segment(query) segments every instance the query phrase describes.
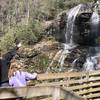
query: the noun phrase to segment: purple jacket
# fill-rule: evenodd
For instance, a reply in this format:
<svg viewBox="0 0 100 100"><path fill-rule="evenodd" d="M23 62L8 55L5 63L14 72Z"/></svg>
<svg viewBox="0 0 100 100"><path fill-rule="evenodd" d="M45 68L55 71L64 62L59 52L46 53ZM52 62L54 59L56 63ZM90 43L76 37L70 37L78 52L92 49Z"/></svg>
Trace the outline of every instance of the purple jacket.
<svg viewBox="0 0 100 100"><path fill-rule="evenodd" d="M27 72L23 72L22 70L22 72L18 71L13 75L15 76L11 76L9 79L9 85L15 87L19 87L26 86L27 82L26 80L36 79L35 78L37 77L37 73L33 73L33 74Z"/></svg>

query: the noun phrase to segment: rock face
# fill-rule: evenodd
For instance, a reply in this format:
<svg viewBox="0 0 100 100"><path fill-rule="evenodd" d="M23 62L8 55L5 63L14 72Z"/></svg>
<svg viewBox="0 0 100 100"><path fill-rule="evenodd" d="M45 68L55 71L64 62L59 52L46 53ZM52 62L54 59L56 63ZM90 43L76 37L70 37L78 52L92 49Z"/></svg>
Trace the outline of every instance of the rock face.
<svg viewBox="0 0 100 100"><path fill-rule="evenodd" d="M92 15L92 13L88 13L90 12L86 13L81 13L81 14L77 16L75 23L78 31L79 33L79 35L76 42L80 44L87 45L91 45L95 43L95 41L96 33L92 33L91 30L91 26L90 19Z"/></svg>
<svg viewBox="0 0 100 100"><path fill-rule="evenodd" d="M58 42L51 39L52 40L46 39L44 39L42 40L36 44L28 47L22 47L24 46L20 47L20 48L17 52L17 53L13 59L12 58L12 62L14 60L15 62L19 62L24 64L26 66L23 66L25 69L31 72L33 71L37 71L38 73L42 72L42 73L46 71L46 69L51 61L55 55L56 51L57 53L59 49L59 44Z"/></svg>
<svg viewBox="0 0 100 100"><path fill-rule="evenodd" d="M100 24L99 19L99 12L97 11L98 7L96 2L95 4L80 4L76 6L68 11L64 11L60 14L57 17L53 22L53 25L52 23L50 28L50 25L48 31L52 33L58 41L68 44L66 43L74 43L84 45L91 45L95 44L95 41L98 36L100 36L99 31Z"/></svg>

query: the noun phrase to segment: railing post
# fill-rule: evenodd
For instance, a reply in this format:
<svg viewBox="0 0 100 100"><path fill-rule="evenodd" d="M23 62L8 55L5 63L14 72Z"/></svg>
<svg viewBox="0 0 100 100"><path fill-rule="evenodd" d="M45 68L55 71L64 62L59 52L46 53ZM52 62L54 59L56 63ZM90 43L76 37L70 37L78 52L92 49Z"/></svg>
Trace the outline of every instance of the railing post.
<svg viewBox="0 0 100 100"><path fill-rule="evenodd" d="M60 88L58 87L54 87L54 90L52 94L52 100L60 100Z"/></svg>

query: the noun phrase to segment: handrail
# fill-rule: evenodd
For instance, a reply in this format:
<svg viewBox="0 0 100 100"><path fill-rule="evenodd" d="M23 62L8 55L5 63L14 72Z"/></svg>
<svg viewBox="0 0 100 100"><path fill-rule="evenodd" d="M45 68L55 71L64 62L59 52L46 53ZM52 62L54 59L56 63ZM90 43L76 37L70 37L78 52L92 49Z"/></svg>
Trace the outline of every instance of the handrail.
<svg viewBox="0 0 100 100"><path fill-rule="evenodd" d="M15 98L20 97L24 97L24 98L33 100L34 97L41 96L47 96L49 95L52 99L53 100L58 100L63 99L65 100L64 98L68 97L69 99L66 100L84 100L95 98L98 99L100 96L100 87L99 89L100 83L100 70L96 70L98 71L86 72L72 72L56 73L40 74L38 74L37 81L41 81L44 83L38 84L34 85L36 86L19 87L14 88L10 87L1 87L0 90L0 99ZM47 81L47 83L45 83L43 82L47 80L53 80L53 81ZM54 81L54 79L56 80L57 79L58 81ZM81 97L79 96L83 96L83 98ZM72 91L74 92L71 92ZM75 93L77 94L74 94Z"/></svg>
<svg viewBox="0 0 100 100"><path fill-rule="evenodd" d="M13 87L0 88L0 99L7 99L11 98L10 99L12 98L23 97L27 99L34 100L34 97L43 96L51 96L52 100L58 100L63 99L65 100L66 97L66 100L87 100L75 94L74 93L67 90L58 86L34 86L36 87L32 86L28 86L26 87L21 87L11 88Z"/></svg>
<svg viewBox="0 0 100 100"><path fill-rule="evenodd" d="M68 78L71 77L69 78L78 77L84 77L88 75L89 77L97 75L100 75L100 70L95 70L97 71L85 72L86 71L80 72L68 72L54 73L47 73L43 74L45 73L41 74L38 74L37 79L38 80L43 80L56 79L64 78Z"/></svg>
<svg viewBox="0 0 100 100"><path fill-rule="evenodd" d="M100 98L100 87L99 89L100 85L100 70L95 70L97 71L85 72L72 72L56 73L40 74L39 74L37 79L43 82L35 85L38 86L63 86L67 88L67 90L73 91L77 94L84 97L85 98L90 99L95 98L97 99ZM92 96L90 95L93 94ZM96 99L92 99L94 100Z"/></svg>

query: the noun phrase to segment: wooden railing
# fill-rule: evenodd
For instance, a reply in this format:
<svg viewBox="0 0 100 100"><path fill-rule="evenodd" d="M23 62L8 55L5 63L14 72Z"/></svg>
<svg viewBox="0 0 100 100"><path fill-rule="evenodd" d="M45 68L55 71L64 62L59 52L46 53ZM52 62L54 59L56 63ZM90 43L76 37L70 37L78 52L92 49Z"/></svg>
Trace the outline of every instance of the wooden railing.
<svg viewBox="0 0 100 100"><path fill-rule="evenodd" d="M43 74L39 74L37 79L40 81L43 81L39 84L36 84L36 86L62 86L68 90L72 91L81 96L90 100L100 100L100 70L96 70L98 71L84 72L73 72L57 73L53 73Z"/></svg>
<svg viewBox="0 0 100 100"><path fill-rule="evenodd" d="M90 72L72 72L56 73L52 73L38 74L37 80L35 86L29 86L25 87L17 88L6 87L0 88L0 99L4 99L7 100L8 98L12 98L23 97L27 99L25 100L34 100L34 97L47 96L51 97L50 98L49 100L61 100L59 99L68 100L100 100L100 70L96 71ZM37 99L40 100L42 99Z"/></svg>
<svg viewBox="0 0 100 100"><path fill-rule="evenodd" d="M77 95L76 95L73 93L63 88L54 86L38 86L32 87L34 86L29 86L27 87L12 88L8 87L4 88L0 88L0 100L5 100L13 98L13 100L15 100L15 98L22 97L26 99L24 100L34 100L34 97L38 97L38 98L37 100L42 100L40 99L39 98L40 96L49 96L49 100L86 100L81 97ZM48 99L43 99L46 100Z"/></svg>

